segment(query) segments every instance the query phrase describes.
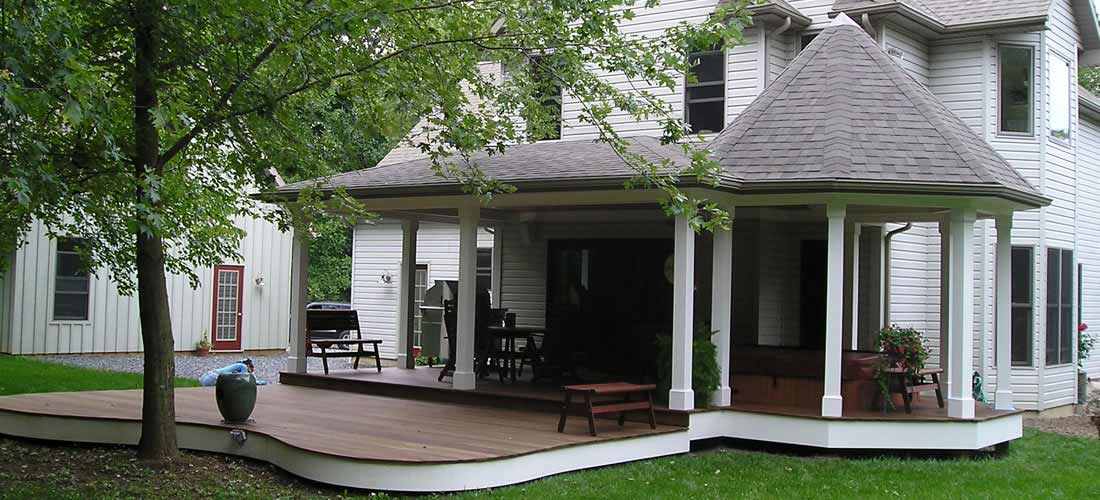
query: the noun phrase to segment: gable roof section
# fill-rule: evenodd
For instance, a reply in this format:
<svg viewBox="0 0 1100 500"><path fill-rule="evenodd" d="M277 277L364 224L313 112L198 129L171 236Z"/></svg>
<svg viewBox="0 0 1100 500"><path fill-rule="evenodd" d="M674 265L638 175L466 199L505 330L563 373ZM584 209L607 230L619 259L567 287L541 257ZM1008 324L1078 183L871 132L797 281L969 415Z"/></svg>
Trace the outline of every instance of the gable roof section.
<svg viewBox="0 0 1100 500"><path fill-rule="evenodd" d="M477 153L470 159L487 177L514 185L522 190L589 189L619 187L636 174L608 144L592 141L553 141L509 146L503 154ZM372 196L446 194L462 194L462 185L458 180L436 176L430 159L424 158L409 161L387 164L315 180L301 182L279 188L277 193L292 194L318 184L321 189L344 188L354 195L367 197ZM629 151L640 154L659 165L668 158L678 170L690 166L691 160L679 145L664 145L659 139L650 137L627 138Z"/></svg>
<svg viewBox="0 0 1100 500"><path fill-rule="evenodd" d="M716 159L729 176L742 182L742 191L845 190L994 195L1036 206L1050 203L985 142L923 86L911 78L861 28L841 13L740 116L709 145Z"/></svg>
<svg viewBox="0 0 1100 500"><path fill-rule="evenodd" d="M836 0L831 11L835 13L842 12L853 15L899 12L937 31L948 32L971 28L987 27L1045 22L1050 8L1050 0Z"/></svg>

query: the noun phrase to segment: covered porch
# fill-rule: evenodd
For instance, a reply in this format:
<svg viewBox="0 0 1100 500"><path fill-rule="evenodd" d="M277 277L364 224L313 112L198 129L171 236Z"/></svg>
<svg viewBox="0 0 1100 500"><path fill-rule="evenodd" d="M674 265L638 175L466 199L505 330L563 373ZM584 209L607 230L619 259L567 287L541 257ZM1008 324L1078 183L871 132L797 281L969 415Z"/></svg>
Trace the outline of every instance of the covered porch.
<svg viewBox="0 0 1100 500"><path fill-rule="evenodd" d="M518 326L544 329L560 345L558 363L575 354L589 371L581 376L664 383L667 412L686 414L692 438L731 437L831 448L906 449L976 449L1008 442L1022 435L1020 414L1013 412L1010 373L1010 251L1013 214L1050 203L971 128L903 70L856 24L842 14L799 54L787 69L706 148L721 172L716 179L679 178L678 188L697 199L720 205L732 216L733 224L712 234L696 234L686 213L668 217L659 209L669 193L621 187L637 173L610 147L595 141L551 142L511 146L504 155L474 154L470 159L484 175L516 187L516 192L493 195L487 203L466 194L460 181L436 177L429 160L414 160L280 188L288 204L303 188L342 189L373 211L403 223L398 311L393 325L401 369L415 371L413 358L413 282L418 224L427 220L457 224L459 253L453 374L442 382L449 392L477 393L488 382L475 370L479 328L486 324L478 312L477 228L493 229L495 275L489 307L514 311ZM943 372L944 406L907 414L874 409L877 331L891 322L889 233L912 222L936 227L939 234L939 279L939 330L938 363ZM996 220L995 291L994 295L997 390L992 407L974 402L971 385L975 352L975 222ZM304 378L306 249L298 243L293 267L297 293L288 378ZM706 401L693 392L694 335L703 326L716 350L718 387ZM662 165L685 168L693 159L678 145L668 145L655 138L629 138L628 151ZM330 380L368 384L366 375ZM404 385L421 387L412 376Z"/></svg>

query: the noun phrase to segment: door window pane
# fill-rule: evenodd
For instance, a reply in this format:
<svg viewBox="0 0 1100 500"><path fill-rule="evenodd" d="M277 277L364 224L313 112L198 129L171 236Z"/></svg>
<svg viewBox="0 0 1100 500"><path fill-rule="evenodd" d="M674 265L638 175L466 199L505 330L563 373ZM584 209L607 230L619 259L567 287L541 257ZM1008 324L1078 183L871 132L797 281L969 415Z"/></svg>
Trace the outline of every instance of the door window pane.
<svg viewBox="0 0 1100 500"><path fill-rule="evenodd" d="M1003 132L1032 134L1032 102L1034 90L1033 85L1033 51L1031 47L1015 46L1000 46L999 51L1000 78L999 87L999 130Z"/></svg>

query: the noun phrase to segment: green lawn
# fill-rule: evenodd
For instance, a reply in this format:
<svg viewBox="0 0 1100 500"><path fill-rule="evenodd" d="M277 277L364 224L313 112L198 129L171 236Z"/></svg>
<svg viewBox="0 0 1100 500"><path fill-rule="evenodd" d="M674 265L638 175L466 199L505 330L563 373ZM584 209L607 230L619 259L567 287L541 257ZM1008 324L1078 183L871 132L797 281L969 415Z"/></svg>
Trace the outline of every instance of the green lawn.
<svg viewBox="0 0 1100 500"><path fill-rule="evenodd" d="M137 389L143 386L142 374L88 369L38 361L15 356L0 355L0 395L45 392L64 392L121 389ZM189 387L198 386L197 381L177 378L176 387Z"/></svg>

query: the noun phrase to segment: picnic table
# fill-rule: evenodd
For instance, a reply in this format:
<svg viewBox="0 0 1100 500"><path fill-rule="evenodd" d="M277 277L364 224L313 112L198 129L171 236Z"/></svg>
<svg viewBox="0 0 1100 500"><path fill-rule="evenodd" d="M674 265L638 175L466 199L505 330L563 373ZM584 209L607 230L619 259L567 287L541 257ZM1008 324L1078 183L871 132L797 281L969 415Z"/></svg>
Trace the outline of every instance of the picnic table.
<svg viewBox="0 0 1100 500"><path fill-rule="evenodd" d="M597 414L619 413L618 422L619 427L624 425L626 412L644 410L648 411L648 418L651 429L656 429L655 414L653 408L652 393L657 387L652 384L635 384L623 382L569 385L563 386L564 398L559 421L558 432L564 432L566 421L569 414L579 415L587 417L590 436L596 436L595 419ZM573 404L573 395L583 396L583 403ZM613 399L595 400L601 396L608 396ZM630 399L634 395L644 396L638 400Z"/></svg>

